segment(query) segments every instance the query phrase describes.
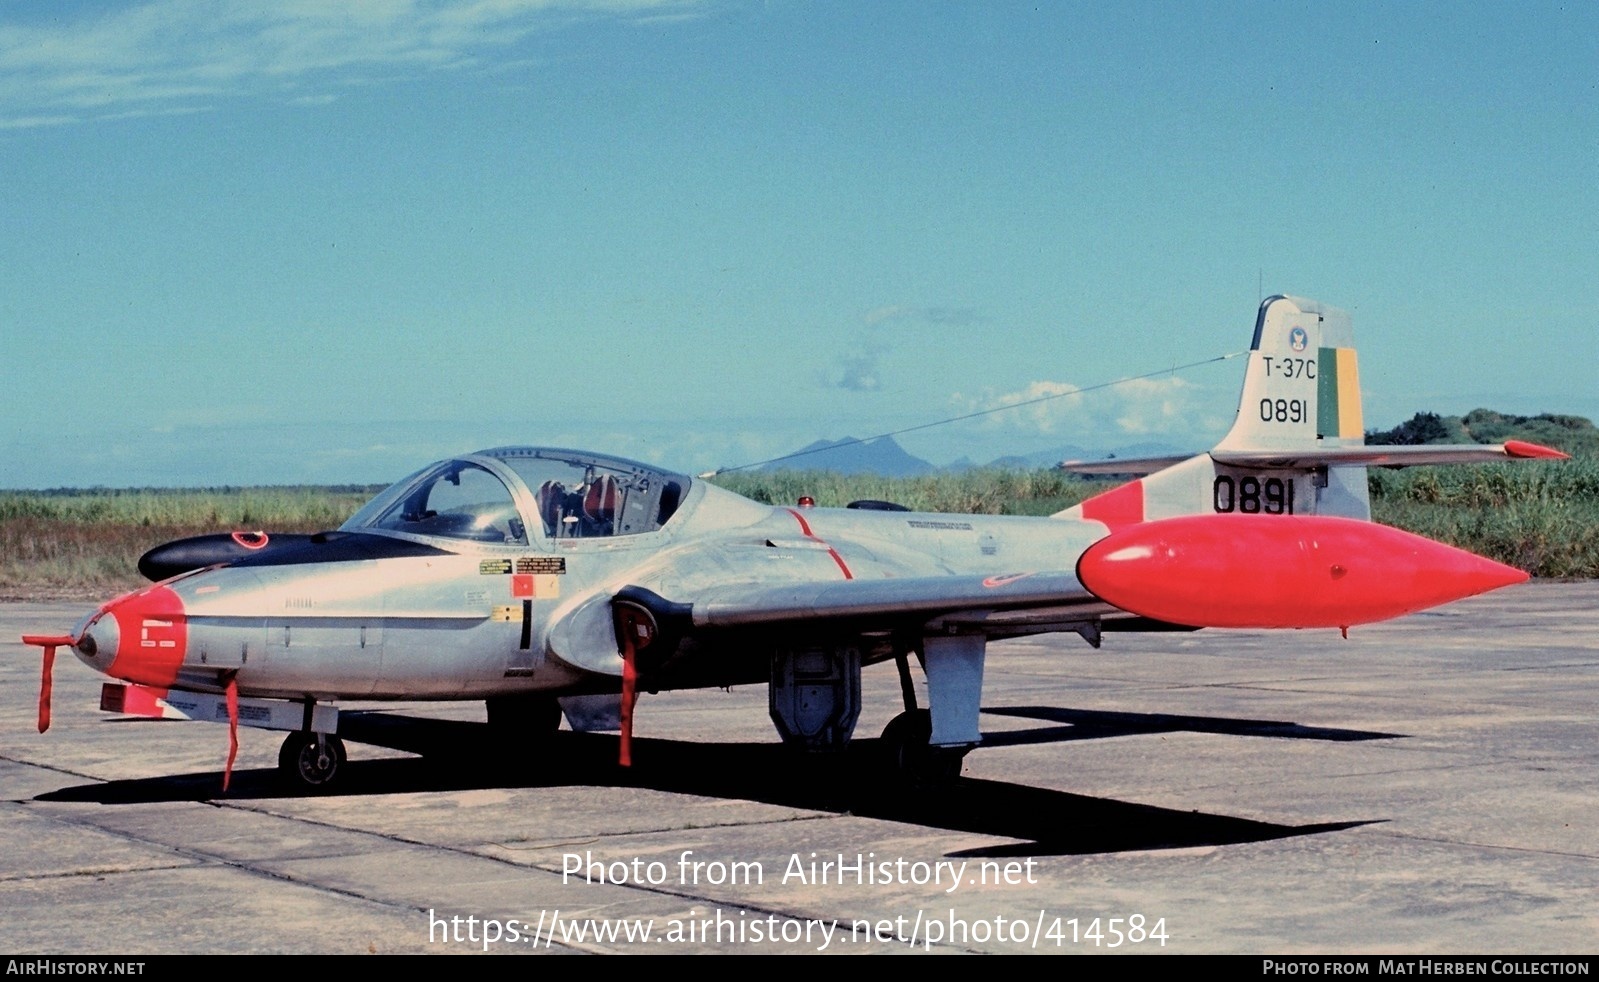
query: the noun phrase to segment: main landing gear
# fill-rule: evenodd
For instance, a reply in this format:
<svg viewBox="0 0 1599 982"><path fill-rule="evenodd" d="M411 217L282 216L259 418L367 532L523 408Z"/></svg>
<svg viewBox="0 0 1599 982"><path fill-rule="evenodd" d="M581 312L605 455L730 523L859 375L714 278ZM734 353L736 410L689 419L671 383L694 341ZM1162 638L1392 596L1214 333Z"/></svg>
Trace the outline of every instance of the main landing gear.
<svg viewBox="0 0 1599 982"><path fill-rule="evenodd" d="M906 649L895 654L905 708L884 730L871 769L873 782L899 790L932 790L949 785L959 777L964 757L981 739L978 722L984 638L980 635L927 636L917 654L927 677L930 702L940 707L940 726L935 727L930 710L919 708ZM784 744L810 751L840 751L851 739L861 705L861 645L816 644L780 648L774 653L769 694L770 713Z"/></svg>
<svg viewBox="0 0 1599 982"><path fill-rule="evenodd" d="M343 741L335 735L296 730L289 732L278 755L279 776L290 786L302 790L327 791L341 778L347 758Z"/></svg>
<svg viewBox="0 0 1599 982"><path fill-rule="evenodd" d="M905 786L913 790L925 790L947 786L959 777L966 754L972 749L971 745L941 746L931 745L932 719L928 709L918 707L907 656L901 652L895 659L899 674L905 710L888 723L878 741L885 769Z"/></svg>

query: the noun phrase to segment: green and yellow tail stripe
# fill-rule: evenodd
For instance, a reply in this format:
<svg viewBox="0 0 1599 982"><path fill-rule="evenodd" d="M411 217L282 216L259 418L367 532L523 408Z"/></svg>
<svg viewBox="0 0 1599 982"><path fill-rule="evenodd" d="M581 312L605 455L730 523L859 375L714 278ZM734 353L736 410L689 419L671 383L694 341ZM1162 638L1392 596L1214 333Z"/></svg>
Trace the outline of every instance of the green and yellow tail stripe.
<svg viewBox="0 0 1599 982"><path fill-rule="evenodd" d="M1317 377L1318 386L1317 437L1358 438L1363 437L1363 427L1356 352L1355 348L1319 348L1318 352Z"/></svg>

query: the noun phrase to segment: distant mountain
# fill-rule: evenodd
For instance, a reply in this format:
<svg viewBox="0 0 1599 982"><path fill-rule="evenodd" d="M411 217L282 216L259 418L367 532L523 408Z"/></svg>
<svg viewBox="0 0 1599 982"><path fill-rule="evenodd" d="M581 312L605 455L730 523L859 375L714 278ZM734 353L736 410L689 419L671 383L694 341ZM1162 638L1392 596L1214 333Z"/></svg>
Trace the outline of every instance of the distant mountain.
<svg viewBox="0 0 1599 982"><path fill-rule="evenodd" d="M906 477L934 473L939 469L926 461L909 454L889 436L864 442L848 437L837 441L818 441L803 448L793 456L765 466L762 470L823 470L846 474L871 473L891 477Z"/></svg>
<svg viewBox="0 0 1599 982"><path fill-rule="evenodd" d="M1199 452L1191 448L1184 449L1161 443L1146 442L1117 448L1112 451L1091 450L1075 445L1063 445L1046 450L1022 455L1009 455L996 458L985 464L974 464L964 458L950 465L946 470L959 470L977 467L1025 470L1049 468L1067 460L1097 460L1109 457L1134 458L1166 456L1188 452Z"/></svg>
<svg viewBox="0 0 1599 982"><path fill-rule="evenodd" d="M941 468L947 472L957 472L975 469L1032 470L1051 467L1067 459L1071 459L1094 453L1075 446L1064 446L1043 451L1020 455L1006 455L983 462L978 462L964 456Z"/></svg>
<svg viewBox="0 0 1599 982"><path fill-rule="evenodd" d="M996 458L981 466L989 468L1027 470L1033 470L1052 467L1067 459L1075 459L1095 453L1074 445L1063 445L1058 447L1021 455L1008 455Z"/></svg>

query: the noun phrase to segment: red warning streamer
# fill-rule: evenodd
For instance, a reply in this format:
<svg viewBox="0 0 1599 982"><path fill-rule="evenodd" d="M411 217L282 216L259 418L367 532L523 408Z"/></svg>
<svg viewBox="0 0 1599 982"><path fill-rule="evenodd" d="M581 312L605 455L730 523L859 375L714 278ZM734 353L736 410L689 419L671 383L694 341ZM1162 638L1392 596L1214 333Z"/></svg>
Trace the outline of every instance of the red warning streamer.
<svg viewBox="0 0 1599 982"><path fill-rule="evenodd" d="M74 639L68 636L47 636L25 635L21 637L24 644L40 646L43 650L41 683L38 710L38 732L42 734L48 730L51 721L50 714L53 685L53 664L57 647L74 645Z"/></svg>
<svg viewBox="0 0 1599 982"><path fill-rule="evenodd" d="M223 792L227 792L238 750L238 731L239 709L236 676L228 679L225 695L229 722L229 733L230 745L223 778Z"/></svg>
<svg viewBox="0 0 1599 982"><path fill-rule="evenodd" d="M634 704L636 700L636 689L637 675L633 623L627 615L623 613L622 649L623 665L620 717L619 766L631 767L631 748Z"/></svg>
<svg viewBox="0 0 1599 982"><path fill-rule="evenodd" d="M653 619L648 612L630 603L615 603L613 607L614 626L623 663L620 712L619 766L631 767L631 753L633 717L637 695L638 672L637 657L639 651L649 647L655 637L655 627Z"/></svg>

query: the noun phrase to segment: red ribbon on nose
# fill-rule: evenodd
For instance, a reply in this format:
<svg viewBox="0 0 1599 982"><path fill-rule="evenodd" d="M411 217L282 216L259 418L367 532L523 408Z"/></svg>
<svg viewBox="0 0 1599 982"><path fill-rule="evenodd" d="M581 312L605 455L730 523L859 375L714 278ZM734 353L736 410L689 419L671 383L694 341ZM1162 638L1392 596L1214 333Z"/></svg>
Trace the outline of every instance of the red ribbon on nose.
<svg viewBox="0 0 1599 982"><path fill-rule="evenodd" d="M57 646L71 646L76 642L69 636L52 636L22 635L23 644L40 646L43 650L41 682L38 711L38 732L43 733L48 730L51 721L50 714L53 685L53 664Z"/></svg>

